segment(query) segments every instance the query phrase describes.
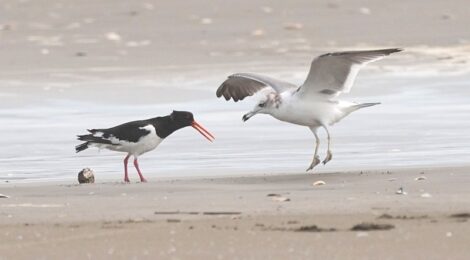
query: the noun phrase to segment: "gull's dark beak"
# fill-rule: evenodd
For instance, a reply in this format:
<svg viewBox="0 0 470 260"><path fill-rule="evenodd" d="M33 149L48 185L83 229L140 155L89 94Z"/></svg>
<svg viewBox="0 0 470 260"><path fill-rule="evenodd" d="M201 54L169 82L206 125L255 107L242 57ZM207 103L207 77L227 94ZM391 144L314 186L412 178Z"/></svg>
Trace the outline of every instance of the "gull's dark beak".
<svg viewBox="0 0 470 260"><path fill-rule="evenodd" d="M245 122L249 119L254 115L256 114L252 112L250 112L248 113L244 115L243 114L242 120Z"/></svg>

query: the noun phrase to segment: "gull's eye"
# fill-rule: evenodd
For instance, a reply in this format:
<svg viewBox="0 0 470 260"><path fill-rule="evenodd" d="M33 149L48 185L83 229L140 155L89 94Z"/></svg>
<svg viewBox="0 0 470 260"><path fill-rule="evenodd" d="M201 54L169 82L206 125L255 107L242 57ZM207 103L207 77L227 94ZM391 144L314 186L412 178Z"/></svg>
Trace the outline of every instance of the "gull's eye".
<svg viewBox="0 0 470 260"><path fill-rule="evenodd" d="M267 103L261 103L257 106L261 107L265 107L265 104Z"/></svg>

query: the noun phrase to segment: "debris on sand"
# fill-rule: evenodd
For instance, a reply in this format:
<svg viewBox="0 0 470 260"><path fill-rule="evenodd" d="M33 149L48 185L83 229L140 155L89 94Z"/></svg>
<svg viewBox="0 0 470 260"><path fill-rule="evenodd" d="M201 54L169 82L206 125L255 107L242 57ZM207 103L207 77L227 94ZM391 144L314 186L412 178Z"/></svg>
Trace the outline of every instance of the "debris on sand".
<svg viewBox="0 0 470 260"><path fill-rule="evenodd" d="M425 193L421 194L421 197L424 198L431 198L432 196L432 195L428 193Z"/></svg>
<svg viewBox="0 0 470 260"><path fill-rule="evenodd" d="M213 23L213 20L210 18L209 18L205 17L207 18L202 18L200 21L200 23L204 25L208 25Z"/></svg>
<svg viewBox="0 0 470 260"><path fill-rule="evenodd" d="M288 23L284 25L284 29L287 30L301 30L303 28L303 24L301 23Z"/></svg>
<svg viewBox="0 0 470 260"><path fill-rule="evenodd" d="M272 197L272 200L278 202L286 202L290 201L290 198L284 197Z"/></svg>
<svg viewBox="0 0 470 260"><path fill-rule="evenodd" d="M464 212L466 213L458 213L450 215L449 217L454 218L462 218L460 219L466 218L470 218L470 213Z"/></svg>
<svg viewBox="0 0 470 260"><path fill-rule="evenodd" d="M240 215L241 213L242 212L228 211L205 211L207 212L202 212L203 215L214 215L212 216L217 215Z"/></svg>
<svg viewBox="0 0 470 260"><path fill-rule="evenodd" d="M261 29L255 29L257 30L253 30L251 33L252 36L261 36L265 35L265 31Z"/></svg>
<svg viewBox="0 0 470 260"><path fill-rule="evenodd" d="M368 223L364 222L353 226L350 230L353 231L365 231L384 230L389 230L394 228L395 226L391 224L386 224Z"/></svg>
<svg viewBox="0 0 470 260"><path fill-rule="evenodd" d="M9 198L9 196L2 194L0 194L0 198Z"/></svg>
<svg viewBox="0 0 470 260"><path fill-rule="evenodd" d="M83 168L78 174L78 181L80 184L85 183L94 183L95 181L93 170L92 170L89 168Z"/></svg>
<svg viewBox="0 0 470 260"><path fill-rule="evenodd" d="M407 195L407 192L404 191L403 187L400 187L395 193L395 194L400 195Z"/></svg>
<svg viewBox="0 0 470 260"><path fill-rule="evenodd" d="M115 32L109 32L105 34L105 36L108 40L117 42L120 41L121 41L122 37L118 34Z"/></svg>
<svg viewBox="0 0 470 260"><path fill-rule="evenodd" d="M371 10L369 8L365 7L361 7L360 9L359 7L359 12L364 15L369 15L371 14Z"/></svg>
<svg viewBox="0 0 470 260"><path fill-rule="evenodd" d="M324 185L327 183L321 180L320 180L315 182L311 185L315 186L319 186Z"/></svg>
<svg viewBox="0 0 470 260"><path fill-rule="evenodd" d="M319 228L318 226L314 225L311 225L307 226L302 226L294 230L294 231L299 232L332 232L337 230L334 228Z"/></svg>
<svg viewBox="0 0 470 260"><path fill-rule="evenodd" d="M272 193L268 194L267 195L267 196L272 198L272 201L283 202L290 201L290 199L286 197L284 197L280 194Z"/></svg>
<svg viewBox="0 0 470 260"><path fill-rule="evenodd" d="M424 176L420 176L416 178L415 177L415 181L418 181L424 180L428 179Z"/></svg>
<svg viewBox="0 0 470 260"><path fill-rule="evenodd" d="M381 215L376 219L395 219L406 220L421 219L425 219L429 217L426 215L412 216L402 215L398 215L394 216L386 213Z"/></svg>

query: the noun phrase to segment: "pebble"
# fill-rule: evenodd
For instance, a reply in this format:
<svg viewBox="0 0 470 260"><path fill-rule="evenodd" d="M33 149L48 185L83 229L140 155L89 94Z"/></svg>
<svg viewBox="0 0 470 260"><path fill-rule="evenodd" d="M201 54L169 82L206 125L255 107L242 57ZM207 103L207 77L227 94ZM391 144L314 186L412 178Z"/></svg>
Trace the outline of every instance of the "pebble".
<svg viewBox="0 0 470 260"><path fill-rule="evenodd" d="M284 29L289 30L299 30L303 28L303 24L301 23L288 23L284 25Z"/></svg>
<svg viewBox="0 0 470 260"><path fill-rule="evenodd" d="M214 23L212 22L214 21L210 18L202 18L200 21L200 23L206 25Z"/></svg>
<svg viewBox="0 0 470 260"><path fill-rule="evenodd" d="M278 202L285 202L290 201L290 199L286 197L273 197L272 200Z"/></svg>
<svg viewBox="0 0 470 260"><path fill-rule="evenodd" d="M252 37L253 36L261 36L265 35L265 31L261 29L257 29L251 32Z"/></svg>
<svg viewBox="0 0 470 260"><path fill-rule="evenodd" d="M0 198L9 198L9 196L2 194L0 194Z"/></svg>
<svg viewBox="0 0 470 260"><path fill-rule="evenodd" d="M109 32L105 34L105 36L108 40L113 41L121 41L121 39L122 39L120 35L114 32Z"/></svg>
<svg viewBox="0 0 470 260"><path fill-rule="evenodd" d="M260 9L265 13L272 13L273 9L271 7L267 6L264 6Z"/></svg>
<svg viewBox="0 0 470 260"><path fill-rule="evenodd" d="M403 187L400 187L395 193L398 195L407 195L407 192L404 191Z"/></svg>
<svg viewBox="0 0 470 260"><path fill-rule="evenodd" d="M361 7L360 9L359 7L359 12L362 14L366 15L370 15L371 14L371 10L369 8L365 7Z"/></svg>
<svg viewBox="0 0 470 260"><path fill-rule="evenodd" d="M415 181L418 181L424 180L428 179L424 176L420 176L416 178L415 177Z"/></svg>
<svg viewBox="0 0 470 260"><path fill-rule="evenodd" d="M315 182L311 185L315 186L319 186L324 185L327 183L321 180L320 180Z"/></svg>
<svg viewBox="0 0 470 260"><path fill-rule="evenodd" d="M421 194L421 197L424 198L431 198L432 196L432 195L428 193L425 193Z"/></svg>

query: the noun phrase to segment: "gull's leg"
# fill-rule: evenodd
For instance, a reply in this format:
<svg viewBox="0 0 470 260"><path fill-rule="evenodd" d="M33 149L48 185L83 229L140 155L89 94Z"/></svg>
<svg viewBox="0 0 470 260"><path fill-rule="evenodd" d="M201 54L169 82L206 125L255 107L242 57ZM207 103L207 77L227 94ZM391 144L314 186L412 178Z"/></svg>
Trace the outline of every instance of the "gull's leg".
<svg viewBox="0 0 470 260"><path fill-rule="evenodd" d="M147 182L145 178L143 176L140 170L138 163L138 158L136 157L134 157L134 165L137 171L140 178L141 182Z"/></svg>
<svg viewBox="0 0 470 260"><path fill-rule="evenodd" d="M327 149L327 156L325 158L322 163L325 164L331 160L332 158L332 153L330 149L330 140L331 140L329 131L325 125L321 126L324 128L327 134L327 142L328 140Z"/></svg>
<svg viewBox="0 0 470 260"><path fill-rule="evenodd" d="M129 154L125 157L124 162L124 174L125 172L124 178L124 182L128 183L130 182L128 176L128 169L127 164L128 166L128 160L130 156L130 154Z"/></svg>
<svg viewBox="0 0 470 260"><path fill-rule="evenodd" d="M310 127L310 129L313 133L315 137L315 149L314 154L311 165L310 166L306 171L312 170L314 167L320 163L320 159L318 155L319 146L320 144L320 140L317 133L317 128Z"/></svg>

